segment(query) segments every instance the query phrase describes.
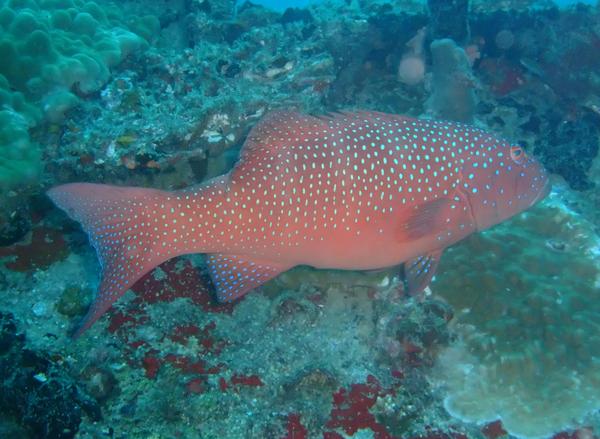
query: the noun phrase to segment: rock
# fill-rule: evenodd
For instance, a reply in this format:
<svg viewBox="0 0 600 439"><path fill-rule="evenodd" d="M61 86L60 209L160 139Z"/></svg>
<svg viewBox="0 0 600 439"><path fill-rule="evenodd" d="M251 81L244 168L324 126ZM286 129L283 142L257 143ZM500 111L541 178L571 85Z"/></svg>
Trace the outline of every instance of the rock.
<svg viewBox="0 0 600 439"><path fill-rule="evenodd" d="M469 8L469 0L428 0L428 6L430 14L431 28L431 32L433 39L450 38L456 41L460 44L466 42L469 36L469 26L468 22Z"/></svg>
<svg viewBox="0 0 600 439"><path fill-rule="evenodd" d="M56 305L56 309L59 313L68 317L73 317L83 315L89 306L92 296L92 291L86 288L82 288L73 285L66 287Z"/></svg>
<svg viewBox="0 0 600 439"><path fill-rule="evenodd" d="M597 121L592 114L586 114L574 120L560 120L560 116L551 113L549 120L556 120L549 128L549 132L542 136L536 145L534 152L539 155L541 160L549 171L561 175L573 190L586 190L592 188L594 184L587 174L591 167L594 159L598 154L599 148Z"/></svg>
<svg viewBox="0 0 600 439"><path fill-rule="evenodd" d="M117 387L117 380L110 370L93 365L86 367L82 373L82 377L85 381L86 388L89 394L99 402L102 402L106 400L116 393Z"/></svg>
<svg viewBox="0 0 600 439"><path fill-rule="evenodd" d="M308 9L292 8L287 8L284 12L280 20L281 24L286 24L301 21L305 23L310 23L314 21L314 19L312 15Z"/></svg>
<svg viewBox="0 0 600 439"><path fill-rule="evenodd" d="M16 209L12 209L10 205L18 201L3 199L1 202L3 206L2 210L0 213L0 246L6 246L11 245L19 241L28 233L31 228L31 223L28 211L28 209L23 205Z"/></svg>
<svg viewBox="0 0 600 439"><path fill-rule="evenodd" d="M47 315L48 309L47 304L44 302L36 302L32 307L32 311L35 316L38 317L42 317L46 315Z"/></svg>
<svg viewBox="0 0 600 439"><path fill-rule="evenodd" d="M0 413L10 413L12 418L20 429L26 430L27 434L18 437L38 437L62 439L72 438L76 435L84 413L93 420L101 420L101 412L97 404L66 371L59 362L55 362L45 353L25 348L25 334L18 334L17 326L11 313L0 313ZM0 433L3 428L0 423Z"/></svg>
<svg viewBox="0 0 600 439"><path fill-rule="evenodd" d="M22 335L17 335L17 330L13 315L10 313L4 313L0 312L0 355L5 354Z"/></svg>

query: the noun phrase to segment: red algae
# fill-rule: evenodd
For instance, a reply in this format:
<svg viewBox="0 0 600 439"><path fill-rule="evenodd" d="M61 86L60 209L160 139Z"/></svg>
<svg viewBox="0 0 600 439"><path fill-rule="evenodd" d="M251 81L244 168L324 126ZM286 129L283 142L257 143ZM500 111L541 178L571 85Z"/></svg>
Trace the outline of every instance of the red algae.
<svg viewBox="0 0 600 439"><path fill-rule="evenodd" d="M384 425L378 422L370 410L375 404L378 398L391 393L382 389L375 376L369 375L366 383L353 384L349 391L343 388L333 394L333 407L330 414L330 419L325 426L328 428L340 428L350 435L355 434L358 430L365 429L369 429L373 431L376 439L389 439L393 438Z"/></svg>
<svg viewBox="0 0 600 439"><path fill-rule="evenodd" d="M465 434L459 433L445 433L433 431L432 432L425 435L418 436L411 439L468 439L468 438Z"/></svg>
<svg viewBox="0 0 600 439"><path fill-rule="evenodd" d="M191 394L200 394L205 392L206 391L205 382L202 378L194 378L187 382L185 387L186 389L186 393Z"/></svg>
<svg viewBox="0 0 600 439"><path fill-rule="evenodd" d="M125 332L148 322L145 306L157 303L168 303L180 298L188 298L205 312L210 313L230 313L233 309L234 304L220 304L215 301L206 283L200 274L198 269L193 266L190 261L174 259L166 262L151 272L142 277L131 289L138 296L121 310L110 310L109 332L123 331L122 336L125 340L129 337ZM202 329L196 328L191 324L182 324L176 327L170 338L174 341L184 344L193 335L203 335L201 342L207 351L213 348L214 341L207 336L209 331L215 327L213 322L212 326Z"/></svg>
<svg viewBox="0 0 600 439"><path fill-rule="evenodd" d="M144 357L142 361L142 365L145 371L145 376L150 379L155 379L161 366L161 361L154 355L158 352L154 351L149 353Z"/></svg>
<svg viewBox="0 0 600 439"><path fill-rule="evenodd" d="M200 328L196 325L190 324L182 325L175 327L173 333L168 336L171 340L180 344L186 344L191 336L196 336L200 334Z"/></svg>
<svg viewBox="0 0 600 439"><path fill-rule="evenodd" d="M500 437L506 436L508 434L504 429L500 420L498 420L484 426L481 431L488 439L496 439Z"/></svg>
<svg viewBox="0 0 600 439"><path fill-rule="evenodd" d="M228 386L228 384L225 378L221 377L219 379L219 388L221 392L225 392L227 390Z"/></svg>
<svg viewBox="0 0 600 439"><path fill-rule="evenodd" d="M287 420L287 435L282 439L306 439L308 436L308 431L302 424L300 419L300 415L295 413L289 413Z"/></svg>
<svg viewBox="0 0 600 439"><path fill-rule="evenodd" d="M200 274L199 270L191 264L189 260L173 259L162 264L155 270L142 277L131 289L138 294L138 300L143 303L150 304L160 302L170 302L179 298L188 298L196 305L200 306L204 312L228 313L232 312L234 305L230 303L223 304L216 302L205 281Z"/></svg>
<svg viewBox="0 0 600 439"><path fill-rule="evenodd" d="M174 354L167 354L164 358L165 361L181 371L185 374L194 374L205 375L218 373L221 369L221 365L210 367L208 367L205 361L201 359L194 361L188 357Z"/></svg>
<svg viewBox="0 0 600 439"><path fill-rule="evenodd" d="M246 375L248 376L235 374L230 378L230 383L233 385L238 385L254 387L259 387L265 385L257 375Z"/></svg>
<svg viewBox="0 0 600 439"><path fill-rule="evenodd" d="M141 310L131 310L126 313L122 311L111 311L111 313L108 327L108 331L113 334L119 330L123 328L129 328L137 326L146 322L148 319L143 316L139 317L136 317L136 313L137 315L141 314Z"/></svg>
<svg viewBox="0 0 600 439"><path fill-rule="evenodd" d="M587 428L582 428L577 430L571 431L565 431L555 434L551 439L591 439L597 437Z"/></svg>
<svg viewBox="0 0 600 439"><path fill-rule="evenodd" d="M495 59L483 59L479 65L479 69L483 72L483 76L490 82L491 90L498 96L502 97L516 90L525 84L525 79L522 71L518 66L512 65L503 60Z"/></svg>
<svg viewBox="0 0 600 439"><path fill-rule="evenodd" d="M54 263L66 259L69 254L69 249L62 231L47 227L41 226L34 229L28 237L24 241L5 247L0 247L0 257L9 257L13 260L5 263L6 267L11 270L19 272L27 272L39 269L43 269L47 268Z"/></svg>

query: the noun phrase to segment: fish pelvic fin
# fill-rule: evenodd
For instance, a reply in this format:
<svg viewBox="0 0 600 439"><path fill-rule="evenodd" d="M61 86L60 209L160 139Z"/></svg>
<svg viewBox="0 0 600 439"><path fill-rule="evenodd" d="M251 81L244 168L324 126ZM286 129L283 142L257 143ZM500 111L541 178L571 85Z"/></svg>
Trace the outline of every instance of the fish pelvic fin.
<svg viewBox="0 0 600 439"><path fill-rule="evenodd" d="M417 295L427 288L436 272L443 250L437 250L428 254L417 257L405 262L404 267L404 273L405 277L404 281L405 285L405 291L412 296Z"/></svg>
<svg viewBox="0 0 600 439"><path fill-rule="evenodd" d="M95 299L86 315L74 333L74 337L78 337L96 321L119 298L142 276L161 263L184 252L171 245L162 249L164 240L157 218L156 207L165 207L169 202L169 192L135 187L121 187L97 184L74 183L58 186L49 190L47 194L57 206L64 210L71 218L81 223L97 253L102 269L101 282Z"/></svg>

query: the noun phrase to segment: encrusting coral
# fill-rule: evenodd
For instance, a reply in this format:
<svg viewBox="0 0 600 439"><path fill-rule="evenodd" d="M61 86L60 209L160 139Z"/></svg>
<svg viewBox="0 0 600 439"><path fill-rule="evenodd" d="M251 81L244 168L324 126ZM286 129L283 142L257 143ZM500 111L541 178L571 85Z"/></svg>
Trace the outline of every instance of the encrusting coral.
<svg viewBox="0 0 600 439"><path fill-rule="evenodd" d="M475 235L447 252L441 263L442 274L432 286L433 292L447 300L455 309L454 329L460 340L444 351L439 359L437 380L447 391L446 408L454 415L472 422L486 422L500 418L507 432L520 437L546 437L571 426L600 405L600 398L597 391L600 382L599 361L600 329L597 323L600 316L600 294L598 256L598 242L590 224L564 207L554 198L490 231Z"/></svg>

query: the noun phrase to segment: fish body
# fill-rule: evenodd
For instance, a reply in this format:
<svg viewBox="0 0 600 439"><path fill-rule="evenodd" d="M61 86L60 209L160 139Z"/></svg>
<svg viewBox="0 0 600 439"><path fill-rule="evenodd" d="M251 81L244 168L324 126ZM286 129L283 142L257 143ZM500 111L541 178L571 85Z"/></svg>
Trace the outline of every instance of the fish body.
<svg viewBox="0 0 600 439"><path fill-rule="evenodd" d="M220 300L232 301L284 271L297 265L343 269L378 269L404 263L408 288L413 292L423 289L431 279L443 249L472 233L498 223L531 206L546 195L549 189L548 176L542 167L522 149L477 128L451 122L424 120L373 112L343 113L328 117L317 117L288 112L275 112L262 119L249 134L239 160L231 172L190 189L172 192L150 189L76 183L59 186L49 190L49 196L84 227L98 253L103 273L98 295L77 333L84 331L136 281L155 266L177 255L204 252Z"/></svg>

